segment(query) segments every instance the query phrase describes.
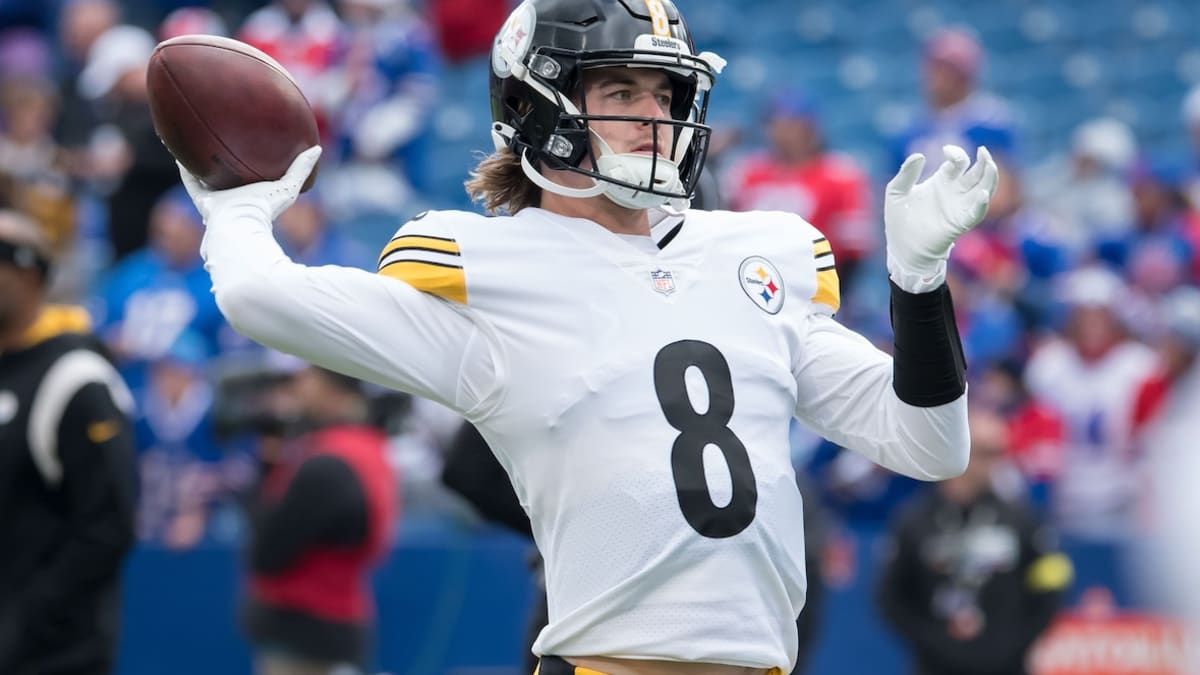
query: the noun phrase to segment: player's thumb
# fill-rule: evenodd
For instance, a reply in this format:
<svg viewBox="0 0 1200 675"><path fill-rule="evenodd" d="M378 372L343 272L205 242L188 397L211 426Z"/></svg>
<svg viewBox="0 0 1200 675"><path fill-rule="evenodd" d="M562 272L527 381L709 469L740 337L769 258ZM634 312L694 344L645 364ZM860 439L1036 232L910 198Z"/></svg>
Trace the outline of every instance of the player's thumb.
<svg viewBox="0 0 1200 675"><path fill-rule="evenodd" d="M886 190L887 195L903 195L911 191L921 174L925 164L925 156L920 153L914 153L905 160L897 173L887 185Z"/></svg>
<svg viewBox="0 0 1200 675"><path fill-rule="evenodd" d="M284 176L283 181L289 185L301 186L308 178L317 163L322 152L322 147L318 145L310 148L302 152L295 158Z"/></svg>

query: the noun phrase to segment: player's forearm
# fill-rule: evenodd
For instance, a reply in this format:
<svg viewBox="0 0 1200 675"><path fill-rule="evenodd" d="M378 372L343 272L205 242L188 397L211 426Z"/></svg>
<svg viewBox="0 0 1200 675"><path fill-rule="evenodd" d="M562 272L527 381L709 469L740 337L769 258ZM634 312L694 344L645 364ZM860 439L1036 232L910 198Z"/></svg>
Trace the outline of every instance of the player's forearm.
<svg viewBox="0 0 1200 675"><path fill-rule="evenodd" d="M830 439L866 456L876 463L897 473L921 480L942 480L959 475L965 470L969 454L966 396L946 404L930 407L915 406L901 400L894 390L894 379L890 364L883 364L863 373L855 388L860 395L850 395L846 401L846 417L842 423L843 437Z"/></svg>
<svg viewBox="0 0 1200 675"><path fill-rule="evenodd" d="M805 345L806 360L797 378L799 402L797 416L831 441L860 453L885 468L920 480L939 480L958 475L965 469L969 452L965 395L939 405L924 407L905 402L897 392L894 360L863 338L827 317L814 317L812 329Z"/></svg>

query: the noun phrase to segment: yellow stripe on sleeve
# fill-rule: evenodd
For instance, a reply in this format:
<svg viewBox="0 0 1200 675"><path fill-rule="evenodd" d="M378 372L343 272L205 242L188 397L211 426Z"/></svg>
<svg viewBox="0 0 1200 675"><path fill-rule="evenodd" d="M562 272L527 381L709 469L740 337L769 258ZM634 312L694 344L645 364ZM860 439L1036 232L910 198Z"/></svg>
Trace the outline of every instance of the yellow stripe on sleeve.
<svg viewBox="0 0 1200 675"><path fill-rule="evenodd" d="M817 289L811 301L826 305L833 309L835 314L840 308L840 284L836 269L828 269L817 272Z"/></svg>
<svg viewBox="0 0 1200 675"><path fill-rule="evenodd" d="M819 240L814 243L814 257L823 255L832 252L831 244L826 240Z"/></svg>
<svg viewBox="0 0 1200 675"><path fill-rule="evenodd" d="M467 293L464 270L460 267L420 261L398 261L384 266L379 270L380 274L401 280L416 289L463 305L467 304Z"/></svg>
<svg viewBox="0 0 1200 675"><path fill-rule="evenodd" d="M460 247L455 240L417 235L402 235L391 240L380 255L380 260L399 250L407 249L426 250L454 254L460 254Z"/></svg>

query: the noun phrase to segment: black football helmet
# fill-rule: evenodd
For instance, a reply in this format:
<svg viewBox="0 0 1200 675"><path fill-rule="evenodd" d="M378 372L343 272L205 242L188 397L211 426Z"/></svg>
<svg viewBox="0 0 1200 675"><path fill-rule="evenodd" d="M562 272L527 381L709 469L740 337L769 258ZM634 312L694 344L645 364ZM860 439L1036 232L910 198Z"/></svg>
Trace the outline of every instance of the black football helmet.
<svg viewBox="0 0 1200 675"><path fill-rule="evenodd" d="M672 0L526 0L514 10L495 39L492 52L490 94L493 121L492 132L497 149L508 148L521 157L526 176L542 188L566 196L587 197L603 194L627 208L647 208L668 205L683 209L693 195L706 158L711 130L705 123L709 93L725 61L710 53L697 54L684 20ZM583 73L586 69L615 66L654 68L666 73L673 91L669 120L632 116L588 114L583 94ZM656 147L669 147L667 157L657 154L614 154L599 135L594 152L589 122L599 120L629 121L652 125ZM569 170L595 179L594 188L570 189L549 180L537 170L539 161L552 169Z"/></svg>

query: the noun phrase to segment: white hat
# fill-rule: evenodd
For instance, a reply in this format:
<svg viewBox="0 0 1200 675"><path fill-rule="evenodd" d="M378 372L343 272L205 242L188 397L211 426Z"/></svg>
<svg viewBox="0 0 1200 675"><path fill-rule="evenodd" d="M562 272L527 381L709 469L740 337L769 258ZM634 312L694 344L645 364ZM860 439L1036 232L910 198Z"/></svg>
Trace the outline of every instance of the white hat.
<svg viewBox="0 0 1200 675"><path fill-rule="evenodd" d="M156 45L155 41L149 32L131 25L121 25L110 28L98 37L88 52L87 62L79 78L78 91L86 99L97 99L107 94L124 73L142 67L147 64Z"/></svg>
<svg viewBox="0 0 1200 675"><path fill-rule="evenodd" d="M1118 120L1110 118L1097 118L1084 123L1077 128L1073 135L1073 149L1076 155L1091 158L1111 170L1123 170L1128 168L1136 157L1137 149L1136 141L1128 126Z"/></svg>
<svg viewBox="0 0 1200 675"><path fill-rule="evenodd" d="M1098 266L1088 266L1071 271L1059 279L1057 290L1057 298L1061 303L1073 307L1094 307L1115 309L1128 299L1128 287L1120 277L1106 268Z"/></svg>

